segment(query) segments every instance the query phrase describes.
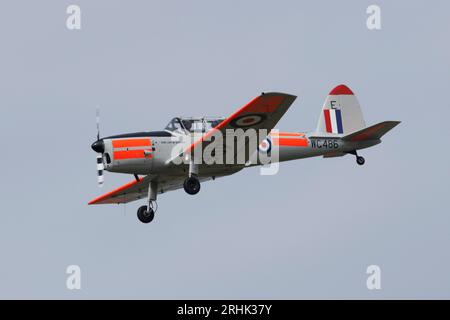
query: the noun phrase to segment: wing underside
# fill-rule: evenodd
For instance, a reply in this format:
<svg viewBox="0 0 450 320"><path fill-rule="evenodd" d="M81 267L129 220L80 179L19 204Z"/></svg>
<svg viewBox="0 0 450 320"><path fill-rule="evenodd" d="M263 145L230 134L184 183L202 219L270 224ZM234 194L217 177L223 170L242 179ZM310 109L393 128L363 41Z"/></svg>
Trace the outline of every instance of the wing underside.
<svg viewBox="0 0 450 320"><path fill-rule="evenodd" d="M97 204L119 204L126 203L145 198L147 198L149 185L151 181L156 180L158 183L158 194L164 193L182 188L186 176L171 176L167 175L161 176L148 175L139 179L139 181L134 180L122 186L100 196L87 203L90 205ZM211 170L206 170L203 174L199 175L200 182L205 182L217 178L233 174L241 170L244 167L232 167L228 168L224 168Z"/></svg>

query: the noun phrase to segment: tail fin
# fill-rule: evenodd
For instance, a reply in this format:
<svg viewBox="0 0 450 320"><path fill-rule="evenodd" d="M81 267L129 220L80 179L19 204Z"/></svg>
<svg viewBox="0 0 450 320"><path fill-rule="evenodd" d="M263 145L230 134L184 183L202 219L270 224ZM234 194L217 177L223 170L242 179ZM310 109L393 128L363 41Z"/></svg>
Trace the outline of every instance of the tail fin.
<svg viewBox="0 0 450 320"><path fill-rule="evenodd" d="M345 85L342 84L335 87L329 94L326 99L321 113L319 119L316 132L324 132L338 134L346 134L357 131L364 128L365 124L359 103L352 91Z"/></svg>
<svg viewBox="0 0 450 320"><path fill-rule="evenodd" d="M385 121L374 125L347 135L343 137L343 140L350 141L354 141L375 140L380 139L381 137L400 123L400 121Z"/></svg>

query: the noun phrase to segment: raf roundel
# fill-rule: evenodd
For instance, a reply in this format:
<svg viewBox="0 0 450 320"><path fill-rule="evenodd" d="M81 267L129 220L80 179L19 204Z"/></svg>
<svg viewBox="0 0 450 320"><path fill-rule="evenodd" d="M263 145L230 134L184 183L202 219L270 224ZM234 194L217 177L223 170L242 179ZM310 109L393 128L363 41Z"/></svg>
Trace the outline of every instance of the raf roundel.
<svg viewBox="0 0 450 320"><path fill-rule="evenodd" d="M242 116L235 119L230 123L232 127L239 128L244 128L252 126L259 124L265 120L266 116L263 114L248 114Z"/></svg>
<svg viewBox="0 0 450 320"><path fill-rule="evenodd" d="M268 153L272 150L271 149L272 144L270 139L269 138L265 138L260 144L258 148L259 151L264 153Z"/></svg>

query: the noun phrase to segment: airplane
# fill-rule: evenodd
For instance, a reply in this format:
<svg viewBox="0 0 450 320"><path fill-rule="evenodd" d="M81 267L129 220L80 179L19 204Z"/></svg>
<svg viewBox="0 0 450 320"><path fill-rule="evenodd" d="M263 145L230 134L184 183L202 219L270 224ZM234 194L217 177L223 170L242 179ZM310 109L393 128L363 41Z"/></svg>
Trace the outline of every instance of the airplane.
<svg viewBox="0 0 450 320"><path fill-rule="evenodd" d="M227 118L219 117L200 118L174 117L162 131L139 132L122 134L100 138L99 119L97 114L97 139L91 146L97 154L98 185L103 186L103 171L134 175L134 180L92 200L87 204L122 204L145 198L148 205L139 206L136 217L144 224L153 221L157 207L157 195L182 188L190 195L198 194L202 182L234 174L248 167L267 165L261 159L265 157L271 157L269 164L298 159L321 156L325 158L340 157L350 154L355 156L358 165L363 165L366 161L356 151L374 146L381 143L381 137L400 123L400 121L385 121L366 127L358 100L349 87L341 83L330 91L321 110L316 130L311 132L283 132L273 129L296 99L294 95L272 92L259 95ZM217 153L231 161L195 161L193 154L205 151L213 142L213 137L222 136L228 143L230 140L243 142L235 147L218 140L209 160ZM251 139L246 136L250 132L255 134L255 143L250 143ZM239 157L243 161L236 161ZM272 157L276 153L278 157Z"/></svg>

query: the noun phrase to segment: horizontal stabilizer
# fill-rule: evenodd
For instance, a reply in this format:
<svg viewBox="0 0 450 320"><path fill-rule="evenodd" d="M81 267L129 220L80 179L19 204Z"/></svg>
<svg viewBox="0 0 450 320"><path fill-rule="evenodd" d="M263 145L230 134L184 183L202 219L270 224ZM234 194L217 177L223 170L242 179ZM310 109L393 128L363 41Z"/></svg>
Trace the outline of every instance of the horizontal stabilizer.
<svg viewBox="0 0 450 320"><path fill-rule="evenodd" d="M375 140L379 139L385 134L396 126L401 122L399 121L385 121L374 125L355 132L345 136L342 139L346 141L356 141Z"/></svg>

